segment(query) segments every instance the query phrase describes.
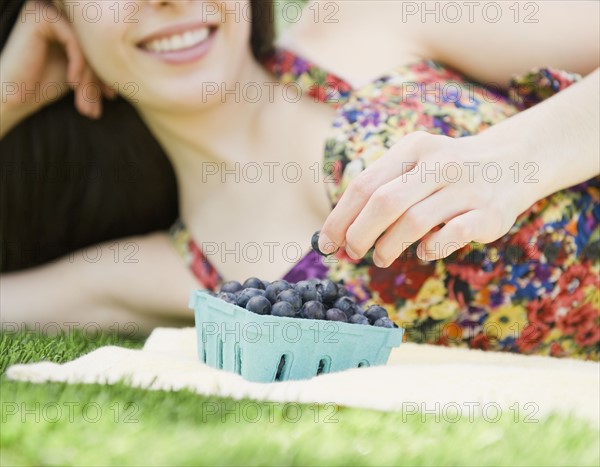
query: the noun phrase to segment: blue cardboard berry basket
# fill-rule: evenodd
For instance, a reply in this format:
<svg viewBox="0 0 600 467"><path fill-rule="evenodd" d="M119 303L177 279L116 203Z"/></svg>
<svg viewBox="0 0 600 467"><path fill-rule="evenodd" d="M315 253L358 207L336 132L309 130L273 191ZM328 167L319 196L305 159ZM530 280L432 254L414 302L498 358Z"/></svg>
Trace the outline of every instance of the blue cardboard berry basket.
<svg viewBox="0 0 600 467"><path fill-rule="evenodd" d="M277 381L307 379L319 374L340 371L356 367L382 365L386 363L392 348L402 344L403 328L386 328L332 321L281 317L255 314L240 307L217 298L202 290L196 290L191 293L189 307L194 310L198 345L198 353L200 360L213 367L236 373L250 381L266 383Z"/></svg>

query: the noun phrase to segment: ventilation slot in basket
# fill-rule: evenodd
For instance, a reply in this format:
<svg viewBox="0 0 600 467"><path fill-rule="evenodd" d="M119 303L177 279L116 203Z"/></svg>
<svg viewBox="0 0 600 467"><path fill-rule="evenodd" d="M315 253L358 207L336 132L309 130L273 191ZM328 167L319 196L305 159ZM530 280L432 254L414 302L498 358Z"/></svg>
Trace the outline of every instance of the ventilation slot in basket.
<svg viewBox="0 0 600 467"><path fill-rule="evenodd" d="M318 375L324 373L328 373L330 368L330 365L331 361L329 357L323 357L319 362L319 363L316 374Z"/></svg>
<svg viewBox="0 0 600 467"><path fill-rule="evenodd" d="M203 326L201 330L202 346L202 356L201 358L203 363L207 363L206 341L206 337Z"/></svg>
<svg viewBox="0 0 600 467"><path fill-rule="evenodd" d="M358 368L365 367L369 367L370 365L368 361L366 360L361 361L358 365Z"/></svg>
<svg viewBox="0 0 600 467"><path fill-rule="evenodd" d="M286 374L288 363L288 355L284 354L285 355L282 355L279 362L277 371L275 377L275 381L283 381Z"/></svg>
<svg viewBox="0 0 600 467"><path fill-rule="evenodd" d="M234 372L241 375L242 366L241 353L241 349L239 343L235 343L234 348L234 359L235 357L234 366Z"/></svg>
<svg viewBox="0 0 600 467"><path fill-rule="evenodd" d="M217 337L216 357L217 361L216 363L217 367L217 368L222 369L223 367L223 343L220 337Z"/></svg>

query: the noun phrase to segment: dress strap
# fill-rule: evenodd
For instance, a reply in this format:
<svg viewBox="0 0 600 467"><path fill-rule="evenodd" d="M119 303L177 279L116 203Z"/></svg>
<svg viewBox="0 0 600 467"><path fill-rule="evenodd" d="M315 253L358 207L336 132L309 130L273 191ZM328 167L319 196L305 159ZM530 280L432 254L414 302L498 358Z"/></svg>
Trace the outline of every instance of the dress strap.
<svg viewBox="0 0 600 467"><path fill-rule="evenodd" d="M327 71L287 50L277 47L274 51L263 63L266 69L271 73L284 85L295 83L303 94L305 93L319 102L330 104L336 107L344 104L349 98L352 88L347 82Z"/></svg>
<svg viewBox="0 0 600 467"><path fill-rule="evenodd" d="M509 97L515 104L519 110L524 110L550 97L582 79L581 75L563 70L550 67L536 68L522 74L513 76L511 80L508 93Z"/></svg>
<svg viewBox="0 0 600 467"><path fill-rule="evenodd" d="M216 268L209 261L193 238L185 225L181 219L177 219L169 231L169 235L175 248L198 281L204 288L214 292L222 281L222 278Z"/></svg>

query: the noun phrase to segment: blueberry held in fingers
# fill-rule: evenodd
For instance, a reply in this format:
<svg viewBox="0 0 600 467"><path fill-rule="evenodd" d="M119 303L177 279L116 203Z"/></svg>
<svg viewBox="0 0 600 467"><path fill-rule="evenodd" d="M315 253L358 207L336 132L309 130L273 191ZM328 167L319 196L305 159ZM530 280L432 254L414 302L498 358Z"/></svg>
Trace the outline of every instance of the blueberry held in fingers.
<svg viewBox="0 0 600 467"><path fill-rule="evenodd" d="M321 251L318 244L320 235L320 230L314 233L311 239L311 243L312 249L320 255L325 256L329 256L336 253L337 252L339 248L337 248L333 251L329 253L325 253Z"/></svg>

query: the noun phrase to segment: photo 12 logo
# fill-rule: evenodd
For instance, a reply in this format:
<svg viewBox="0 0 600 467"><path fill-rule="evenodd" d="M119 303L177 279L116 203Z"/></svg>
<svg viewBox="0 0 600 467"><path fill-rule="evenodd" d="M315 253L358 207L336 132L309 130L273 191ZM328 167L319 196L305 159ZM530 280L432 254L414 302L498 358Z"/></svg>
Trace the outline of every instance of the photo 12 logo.
<svg viewBox="0 0 600 467"><path fill-rule="evenodd" d="M212 342L216 339L223 340L231 339L236 342L256 343L262 341L272 344L280 340L287 343L295 344L302 340L306 343L310 342L316 344L338 344L339 326L337 322L328 321L316 322L308 328L299 323L293 322L283 322L276 320L271 321L242 323L212 322L201 322L201 330L202 342L205 346L208 342Z"/></svg>
<svg viewBox="0 0 600 467"><path fill-rule="evenodd" d="M115 423L139 423L137 416L140 410L138 405L133 402L122 403L114 402L109 407L104 407L98 403L94 402L83 403L74 401L66 401L62 402L36 403L26 402L2 402L0 407L2 424L7 423L12 420L17 420L22 423L32 422L37 423L55 423L60 422L77 423L82 421L88 423L97 423L103 419L108 418Z"/></svg>
<svg viewBox="0 0 600 467"><path fill-rule="evenodd" d="M224 423L233 421L237 423L243 422L250 423L266 422L271 423L279 423L280 418L289 423L296 423L303 420L309 420L315 423L339 423L337 416L339 408L335 403L316 404L301 404L293 402L283 402L263 401L259 402L249 401L245 402L233 401L208 401L201 403L200 408L203 423L217 419Z"/></svg>
<svg viewBox="0 0 600 467"><path fill-rule="evenodd" d="M538 15L540 8L539 2L477 1L424 1L420 2L408 1L402 1L401 19L402 23L413 22L417 21L423 23L433 22L438 23L444 22L449 23L467 22L472 23L476 22L497 23L503 20L518 23L539 23Z"/></svg>
<svg viewBox="0 0 600 467"><path fill-rule="evenodd" d="M27 2L21 11L20 21L24 22L33 20L38 23L44 21L51 23L56 23L62 19L71 20L82 20L89 23L97 23L104 19L109 19L116 23L139 23L137 16L140 9L139 1L80 1L64 0L60 2Z"/></svg>

